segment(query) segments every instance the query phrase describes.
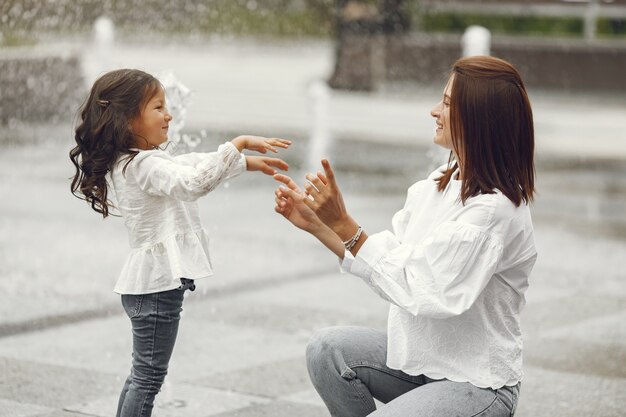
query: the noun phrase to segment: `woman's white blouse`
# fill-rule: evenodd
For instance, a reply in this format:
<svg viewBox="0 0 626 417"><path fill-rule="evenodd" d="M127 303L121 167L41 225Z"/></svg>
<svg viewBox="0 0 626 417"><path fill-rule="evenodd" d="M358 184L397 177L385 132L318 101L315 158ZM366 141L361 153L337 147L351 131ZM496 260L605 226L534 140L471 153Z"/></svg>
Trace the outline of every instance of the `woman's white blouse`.
<svg viewBox="0 0 626 417"><path fill-rule="evenodd" d="M201 223L196 200L213 190L224 180L239 174L246 169L245 157L230 141L220 146L215 153L191 153L175 157L162 150L140 151L122 173L127 161L123 156L115 165L110 175L110 179L117 203L116 207L124 219L129 235L130 250L114 289L119 294L146 294L174 289L181 285L180 278L199 279L213 275L209 253L209 238Z"/></svg>
<svg viewBox="0 0 626 417"><path fill-rule="evenodd" d="M391 303L388 321L388 347L387 366L414 375L423 374L435 379L445 378L456 382L469 382L478 387L500 388L505 385L516 385L522 378L522 338L520 328L520 313L524 305L528 279L536 258L532 221L528 206L524 204L517 207L500 192L468 198L464 206L460 201L461 180L451 180L444 192L439 192L435 181L441 174L442 166L426 179L410 187L404 208L395 214L392 221L393 232L386 231L369 236L354 258L347 250L341 268L360 277L380 296Z"/></svg>

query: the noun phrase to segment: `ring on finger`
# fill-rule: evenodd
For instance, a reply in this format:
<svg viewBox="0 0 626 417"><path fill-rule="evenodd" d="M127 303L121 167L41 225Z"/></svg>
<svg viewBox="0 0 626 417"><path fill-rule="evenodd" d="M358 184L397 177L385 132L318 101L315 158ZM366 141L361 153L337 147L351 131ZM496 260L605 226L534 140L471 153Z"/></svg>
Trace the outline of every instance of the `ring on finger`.
<svg viewBox="0 0 626 417"><path fill-rule="evenodd" d="M316 192L320 192L320 191L315 185L315 184L308 179L307 180L308 184L315 189Z"/></svg>

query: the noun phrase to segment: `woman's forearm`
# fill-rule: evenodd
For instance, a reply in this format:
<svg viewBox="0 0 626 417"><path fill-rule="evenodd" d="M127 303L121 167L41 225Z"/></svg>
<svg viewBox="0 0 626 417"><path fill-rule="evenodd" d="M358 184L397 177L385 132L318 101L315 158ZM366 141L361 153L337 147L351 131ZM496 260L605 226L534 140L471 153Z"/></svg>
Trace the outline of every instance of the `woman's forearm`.
<svg viewBox="0 0 626 417"><path fill-rule="evenodd" d="M359 228L359 224L351 217L346 212L346 218L329 226L334 233L340 238L342 246L344 241L347 242L354 238ZM367 238L365 231L361 231L356 241L349 250L355 256Z"/></svg>
<svg viewBox="0 0 626 417"><path fill-rule="evenodd" d="M327 226L323 225L318 229L310 233L314 236L323 244L336 255L340 258L343 259L345 252L345 248L342 241L338 235L331 229Z"/></svg>

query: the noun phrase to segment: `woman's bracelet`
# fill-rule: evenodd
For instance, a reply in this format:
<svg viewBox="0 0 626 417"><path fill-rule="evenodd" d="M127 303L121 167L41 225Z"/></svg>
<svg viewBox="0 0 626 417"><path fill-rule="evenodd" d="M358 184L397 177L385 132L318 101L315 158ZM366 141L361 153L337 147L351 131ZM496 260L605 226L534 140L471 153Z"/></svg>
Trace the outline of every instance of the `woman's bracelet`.
<svg viewBox="0 0 626 417"><path fill-rule="evenodd" d="M347 250L349 251L355 246L359 239L361 235L363 230L361 226L358 226L358 228L355 234L349 240L345 241L342 242Z"/></svg>

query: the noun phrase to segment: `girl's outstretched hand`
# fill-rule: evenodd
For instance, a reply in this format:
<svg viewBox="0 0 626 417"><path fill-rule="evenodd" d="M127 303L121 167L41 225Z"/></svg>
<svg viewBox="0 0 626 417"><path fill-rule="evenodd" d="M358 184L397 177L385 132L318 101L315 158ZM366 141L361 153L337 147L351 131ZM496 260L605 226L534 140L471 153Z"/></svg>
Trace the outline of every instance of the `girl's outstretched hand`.
<svg viewBox="0 0 626 417"><path fill-rule="evenodd" d="M304 201L309 199L290 177L282 174L275 174L273 178L285 185L281 185L275 192L275 211L284 217L297 227L308 232L313 233L321 227L324 227L320 220Z"/></svg>
<svg viewBox="0 0 626 417"><path fill-rule="evenodd" d="M333 171L328 160L322 159L322 165L324 169L324 174L318 171L317 175L309 174L306 175L305 194L311 197L306 200L307 206L312 209L322 222L332 229L336 231L347 223L350 217L347 212L342 195L336 182Z"/></svg>
<svg viewBox="0 0 626 417"><path fill-rule="evenodd" d="M287 149L292 143L290 140L278 138L268 138L259 136L243 135L232 140L232 142L240 152L245 149L255 151L264 154L269 150L275 153L278 153L277 147Z"/></svg>
<svg viewBox="0 0 626 417"><path fill-rule="evenodd" d="M246 163L248 171L260 171L268 175L273 175L278 172L273 168L275 168L286 171L288 170L288 164L282 160L278 158L274 158L262 156L251 156L245 155Z"/></svg>

